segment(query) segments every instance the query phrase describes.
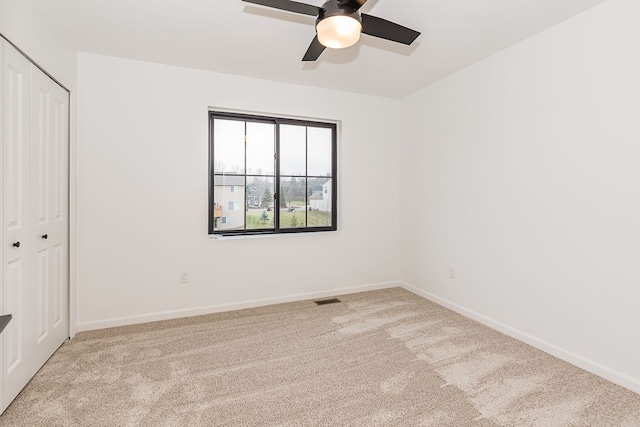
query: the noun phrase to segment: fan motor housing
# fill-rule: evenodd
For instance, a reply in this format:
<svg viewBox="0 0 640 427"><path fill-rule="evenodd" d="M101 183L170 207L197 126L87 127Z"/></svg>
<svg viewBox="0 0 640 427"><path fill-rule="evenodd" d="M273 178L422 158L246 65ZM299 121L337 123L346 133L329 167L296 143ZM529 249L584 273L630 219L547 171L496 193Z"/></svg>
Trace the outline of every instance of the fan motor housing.
<svg viewBox="0 0 640 427"><path fill-rule="evenodd" d="M326 18L334 16L347 16L357 20L358 22L362 23L362 19L360 15L357 10L352 7L342 3L337 0L329 0L323 4L323 5L316 21L316 27L318 23Z"/></svg>

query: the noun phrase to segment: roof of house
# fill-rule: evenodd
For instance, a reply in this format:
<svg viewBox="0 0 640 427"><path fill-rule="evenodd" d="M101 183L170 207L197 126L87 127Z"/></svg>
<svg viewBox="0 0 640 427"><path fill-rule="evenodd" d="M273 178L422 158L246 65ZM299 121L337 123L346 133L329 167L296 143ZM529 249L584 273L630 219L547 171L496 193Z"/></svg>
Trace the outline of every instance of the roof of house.
<svg viewBox="0 0 640 427"><path fill-rule="evenodd" d="M214 185L219 186L232 186L230 185L239 186L245 186L245 175L214 175Z"/></svg>

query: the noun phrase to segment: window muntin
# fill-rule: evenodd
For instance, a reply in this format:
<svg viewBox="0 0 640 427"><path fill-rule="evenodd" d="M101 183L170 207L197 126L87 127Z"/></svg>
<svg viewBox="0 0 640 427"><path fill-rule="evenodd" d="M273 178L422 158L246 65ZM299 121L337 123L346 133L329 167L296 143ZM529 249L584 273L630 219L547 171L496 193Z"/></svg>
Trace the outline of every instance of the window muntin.
<svg viewBox="0 0 640 427"><path fill-rule="evenodd" d="M336 143L336 124L288 119L210 112L210 194L209 233L226 235L329 231L337 229L336 192Z"/></svg>

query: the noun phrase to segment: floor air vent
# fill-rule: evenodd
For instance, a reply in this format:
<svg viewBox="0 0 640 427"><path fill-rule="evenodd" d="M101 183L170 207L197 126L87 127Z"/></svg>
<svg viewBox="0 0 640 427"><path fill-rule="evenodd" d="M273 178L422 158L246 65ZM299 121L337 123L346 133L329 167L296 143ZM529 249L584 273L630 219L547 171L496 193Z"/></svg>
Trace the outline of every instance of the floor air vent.
<svg viewBox="0 0 640 427"><path fill-rule="evenodd" d="M332 304L341 302L342 301L337 298L333 298L329 299L321 300L314 301L315 304L320 306L321 305Z"/></svg>

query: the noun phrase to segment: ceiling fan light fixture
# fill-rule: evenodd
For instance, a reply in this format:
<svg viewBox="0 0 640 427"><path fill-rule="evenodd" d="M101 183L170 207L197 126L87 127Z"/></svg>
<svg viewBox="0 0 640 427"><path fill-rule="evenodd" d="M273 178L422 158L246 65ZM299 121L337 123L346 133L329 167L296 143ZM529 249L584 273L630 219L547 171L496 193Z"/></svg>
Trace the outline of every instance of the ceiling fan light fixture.
<svg viewBox="0 0 640 427"><path fill-rule="evenodd" d="M320 7L300 2L296 0L242 0L242 1L305 15L316 17L315 27L316 33L302 59L303 62L315 62L326 48L338 49L350 47L359 41L361 33L398 43L409 45L419 36L419 32L387 20L359 12L360 8L369 0L328 0Z"/></svg>
<svg viewBox="0 0 640 427"><path fill-rule="evenodd" d="M336 49L340 49L349 47L357 43L360 38L362 27L361 22L352 16L344 15L337 15L327 17L319 21L316 26L318 41L325 47Z"/></svg>

